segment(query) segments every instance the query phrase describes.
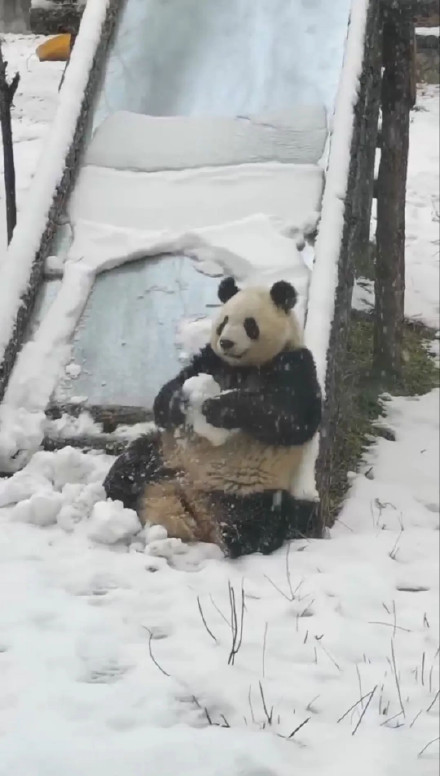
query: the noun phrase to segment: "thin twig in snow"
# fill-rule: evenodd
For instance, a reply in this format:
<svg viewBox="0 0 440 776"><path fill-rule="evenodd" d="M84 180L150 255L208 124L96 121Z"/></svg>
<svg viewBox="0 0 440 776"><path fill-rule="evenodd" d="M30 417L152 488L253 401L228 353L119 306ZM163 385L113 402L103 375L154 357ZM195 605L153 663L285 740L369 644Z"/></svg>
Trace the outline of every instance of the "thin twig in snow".
<svg viewBox="0 0 440 776"><path fill-rule="evenodd" d="M299 731L301 729L310 721L311 717L307 717L301 724L297 726L287 738L287 740L289 740L293 738Z"/></svg>
<svg viewBox="0 0 440 776"><path fill-rule="evenodd" d="M262 663L262 675L264 679L265 677L265 660L266 648L267 636L268 628L268 624L266 621L265 625L263 642Z"/></svg>
<svg viewBox="0 0 440 776"><path fill-rule="evenodd" d="M425 650L422 655L421 674L421 681L423 687L424 685L424 679L425 663L426 655Z"/></svg>
<svg viewBox="0 0 440 776"><path fill-rule="evenodd" d="M393 617L393 638L395 638L397 626L397 617L395 600L392 601Z"/></svg>
<svg viewBox="0 0 440 776"><path fill-rule="evenodd" d="M402 715L402 711L399 711L391 717L386 719L384 722L382 722L380 726L384 726L396 718Z"/></svg>
<svg viewBox="0 0 440 776"><path fill-rule="evenodd" d="M329 652L323 645L320 640L319 642L318 640L319 645L324 652L332 663L334 664L338 671L342 671L341 667L339 665Z"/></svg>
<svg viewBox="0 0 440 776"><path fill-rule="evenodd" d="M400 683L397 671L396 660L395 658L394 643L392 639L391 644L392 664L396 686L401 709L404 717L406 717L405 711L402 700L401 692Z"/></svg>
<svg viewBox="0 0 440 776"><path fill-rule="evenodd" d="M430 746L434 743L440 740L440 737L436 737L425 745L422 750L418 753L417 757L421 757L423 754L428 748Z"/></svg>
<svg viewBox="0 0 440 776"><path fill-rule="evenodd" d="M161 672L163 674L168 677L170 677L170 674L165 671L160 665L157 661L153 654L152 649L151 643L153 638L153 634L151 630L145 626L143 626L148 633L149 633L149 637L148 644L150 657L152 661Z"/></svg>
<svg viewBox="0 0 440 776"><path fill-rule="evenodd" d="M409 727L412 728L416 721L423 712L422 708L416 715L412 722L411 723Z"/></svg>
<svg viewBox="0 0 440 776"><path fill-rule="evenodd" d="M392 560L396 560L397 555L399 547L400 540L403 532L402 528L392 549L389 554L389 556Z"/></svg>
<svg viewBox="0 0 440 776"><path fill-rule="evenodd" d="M358 679L359 688L361 696L362 696L362 685L360 672L358 664L356 664L356 668ZM363 701L361 697L361 704L363 710Z"/></svg>
<svg viewBox="0 0 440 776"><path fill-rule="evenodd" d="M409 633L413 632L411 630L401 626L397 625L394 623L388 623L377 621L369 621L368 625L369 624L379 625L381 626L392 627L393 629L393 635L394 637L395 633L396 630L400 630Z"/></svg>
<svg viewBox="0 0 440 776"><path fill-rule="evenodd" d="M234 665L235 660L235 656L238 652L242 643L245 606L244 585L244 581L242 581L241 592L240 624L238 620L237 613L237 609L235 597L235 591L229 580L228 584L230 608L231 608L231 620L232 642L231 650L228 659L228 665Z"/></svg>
<svg viewBox="0 0 440 776"><path fill-rule="evenodd" d="M440 691L437 691L437 692L433 700L429 706L426 710L426 713L428 713L433 707L439 697Z"/></svg>
<svg viewBox="0 0 440 776"><path fill-rule="evenodd" d="M271 727L272 724L273 716L273 706L271 707L270 714L268 711L266 702L262 685L260 680L259 684L260 694L261 696L263 709L268 723Z"/></svg>
<svg viewBox="0 0 440 776"><path fill-rule="evenodd" d="M321 696L319 695L317 695L309 702L306 708L306 711L310 711L310 712L314 713L312 708L312 704Z"/></svg>
<svg viewBox="0 0 440 776"><path fill-rule="evenodd" d="M368 697L372 694L373 691L370 691L363 696L352 705L337 721L337 725L338 724L346 718L351 711L352 711Z"/></svg>
<svg viewBox="0 0 440 776"><path fill-rule="evenodd" d="M252 704L252 700L251 695L252 691L252 687L250 684L248 696L248 701L251 713L251 718L253 723L255 724L255 722L256 722Z"/></svg>
<svg viewBox="0 0 440 776"><path fill-rule="evenodd" d="M376 685L370 694L370 696L367 702L365 707L362 712L359 720L355 728L352 732L353 737L354 736L362 722L362 721L371 702L377 689L378 685Z"/></svg>
<svg viewBox="0 0 440 776"><path fill-rule="evenodd" d="M217 643L217 639L216 637L210 629L206 621L200 600L200 596L197 596L197 600L198 608L201 618L207 632L213 640Z"/></svg>
<svg viewBox="0 0 440 776"><path fill-rule="evenodd" d="M210 594L210 599L213 606L219 614L229 627L231 627L231 623L230 622L218 606L211 595Z"/></svg>

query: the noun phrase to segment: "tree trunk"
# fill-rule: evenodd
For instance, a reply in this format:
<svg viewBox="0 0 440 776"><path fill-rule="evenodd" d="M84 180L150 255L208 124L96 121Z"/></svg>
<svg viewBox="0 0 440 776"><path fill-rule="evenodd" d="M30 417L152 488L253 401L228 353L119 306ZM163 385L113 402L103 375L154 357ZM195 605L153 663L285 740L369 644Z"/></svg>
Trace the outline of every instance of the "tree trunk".
<svg viewBox="0 0 440 776"><path fill-rule="evenodd" d="M410 16L396 9L388 13L384 26L383 47L382 115L382 147L377 186L377 245L375 297L374 369L383 376L396 376L400 374L402 363L402 344L404 313L405 271L405 208L411 98L411 73L412 21Z"/></svg>
<svg viewBox="0 0 440 776"><path fill-rule="evenodd" d="M16 199L16 186L12 130L11 113L13 100L19 81L19 74L17 73L9 85L6 75L6 68L7 64L3 59L0 45L0 119L3 147L5 196L6 200L7 231L8 243L11 241L17 218Z"/></svg>

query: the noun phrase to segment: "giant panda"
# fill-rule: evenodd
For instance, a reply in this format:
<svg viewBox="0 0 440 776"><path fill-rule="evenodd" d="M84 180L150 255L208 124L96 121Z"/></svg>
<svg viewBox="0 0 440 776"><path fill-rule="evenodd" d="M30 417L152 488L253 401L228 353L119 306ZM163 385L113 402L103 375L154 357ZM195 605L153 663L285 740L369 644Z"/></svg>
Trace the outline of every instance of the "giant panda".
<svg viewBox="0 0 440 776"><path fill-rule="evenodd" d="M215 542L230 558L257 551L267 554L281 546L292 526L305 531L304 516L310 506L296 500L289 492L305 446L317 432L321 418L321 395L312 354L303 344L301 327L293 309L297 299L296 289L287 281L277 281L271 288L251 287L239 290L231 277L222 280L217 291L222 307L212 326L211 340L176 377L161 388L154 402L154 415L157 431L135 441L114 463L104 483L107 496L137 510L141 522L165 526L169 536L186 541ZM196 433L196 423L191 424L186 388L194 377L208 374L218 386L218 395L211 395L200 404L204 423L224 435L220 444Z"/></svg>

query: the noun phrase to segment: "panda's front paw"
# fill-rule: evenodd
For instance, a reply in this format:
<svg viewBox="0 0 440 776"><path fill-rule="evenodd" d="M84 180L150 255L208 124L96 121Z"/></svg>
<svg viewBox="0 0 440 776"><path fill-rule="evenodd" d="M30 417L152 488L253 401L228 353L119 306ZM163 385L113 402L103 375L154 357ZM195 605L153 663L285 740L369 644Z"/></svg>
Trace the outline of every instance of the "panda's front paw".
<svg viewBox="0 0 440 776"><path fill-rule="evenodd" d="M235 408L226 405L224 397L220 396L205 400L202 406L202 412L207 422L215 427L224 429L231 430L239 427Z"/></svg>
<svg viewBox="0 0 440 776"><path fill-rule="evenodd" d="M177 390L172 397L169 406L169 420L171 427L176 428L185 424L186 414L188 406L188 400L181 390Z"/></svg>

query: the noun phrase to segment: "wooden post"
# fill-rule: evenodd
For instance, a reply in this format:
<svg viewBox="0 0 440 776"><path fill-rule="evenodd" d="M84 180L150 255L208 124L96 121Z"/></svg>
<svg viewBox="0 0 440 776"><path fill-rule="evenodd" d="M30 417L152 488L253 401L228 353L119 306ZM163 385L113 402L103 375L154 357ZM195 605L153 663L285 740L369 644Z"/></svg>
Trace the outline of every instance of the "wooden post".
<svg viewBox="0 0 440 776"><path fill-rule="evenodd" d="M6 68L7 64L3 59L1 44L0 45L0 118L3 147L5 196L6 200L7 232L8 243L11 241L17 218L15 170L13 144L11 116L11 110L14 96L18 86L20 78L18 72L9 84L6 75Z"/></svg>
<svg viewBox="0 0 440 776"><path fill-rule="evenodd" d="M405 209L411 99L411 62L413 27L412 15L396 6L386 11L383 36L382 125L381 157L377 185L377 245L375 291L374 370L384 377L398 376L401 372L405 282Z"/></svg>

